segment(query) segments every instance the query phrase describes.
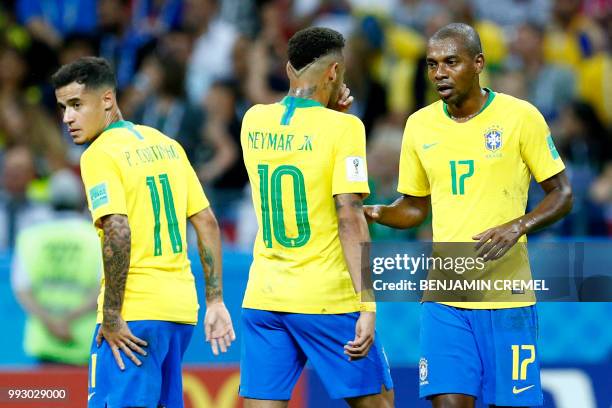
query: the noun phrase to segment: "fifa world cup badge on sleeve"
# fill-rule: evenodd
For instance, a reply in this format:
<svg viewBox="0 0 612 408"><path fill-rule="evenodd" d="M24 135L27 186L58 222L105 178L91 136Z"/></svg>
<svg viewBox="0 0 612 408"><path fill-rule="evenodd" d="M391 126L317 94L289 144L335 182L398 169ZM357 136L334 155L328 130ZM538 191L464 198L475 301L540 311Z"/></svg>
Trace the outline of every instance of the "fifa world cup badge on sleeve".
<svg viewBox="0 0 612 408"><path fill-rule="evenodd" d="M364 157L355 156L351 157L346 157L346 168L347 180L353 182L367 182L367 174Z"/></svg>

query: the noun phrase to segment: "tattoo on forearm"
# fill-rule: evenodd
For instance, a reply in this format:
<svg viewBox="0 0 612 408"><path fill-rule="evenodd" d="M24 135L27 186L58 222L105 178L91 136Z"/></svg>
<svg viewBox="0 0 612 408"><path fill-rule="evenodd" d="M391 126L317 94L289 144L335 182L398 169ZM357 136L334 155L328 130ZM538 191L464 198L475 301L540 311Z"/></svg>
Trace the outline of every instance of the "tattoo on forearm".
<svg viewBox="0 0 612 408"><path fill-rule="evenodd" d="M357 199L345 200L338 199L336 200L335 201L335 206L337 210L344 207L349 206L356 209L362 210L363 208L363 204L361 200Z"/></svg>
<svg viewBox="0 0 612 408"><path fill-rule="evenodd" d="M212 250L199 240L198 241L198 246L200 259L204 270L206 287L205 292L207 301L213 300L222 296L222 290L220 285L218 273L215 268L215 262Z"/></svg>
<svg viewBox="0 0 612 408"><path fill-rule="evenodd" d="M102 228L104 232L103 247L103 256L105 283L103 310L103 324L108 329L114 330L118 328L124 296L127 277L130 262L131 240L131 233L127 217L124 215L113 214L102 219Z"/></svg>

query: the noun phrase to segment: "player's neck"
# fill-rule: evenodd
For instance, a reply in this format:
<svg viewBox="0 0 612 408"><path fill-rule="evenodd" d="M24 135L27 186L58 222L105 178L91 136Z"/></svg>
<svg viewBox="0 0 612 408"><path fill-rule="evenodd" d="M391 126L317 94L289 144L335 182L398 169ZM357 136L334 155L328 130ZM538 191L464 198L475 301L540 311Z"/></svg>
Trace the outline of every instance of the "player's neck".
<svg viewBox="0 0 612 408"><path fill-rule="evenodd" d="M302 83L291 87L288 93L288 96L292 96L300 98L315 100L324 106L327 106L329 99L329 95L321 89L316 84Z"/></svg>
<svg viewBox="0 0 612 408"><path fill-rule="evenodd" d="M107 115L104 125L104 129L108 128L111 124L116 123L114 122L122 121L123 119L121 112L117 109L112 109Z"/></svg>
<svg viewBox="0 0 612 408"><path fill-rule="evenodd" d="M488 98L488 92L477 85L469 95L457 104L447 104L447 110L453 120L460 122L466 121L477 115L482 109Z"/></svg>

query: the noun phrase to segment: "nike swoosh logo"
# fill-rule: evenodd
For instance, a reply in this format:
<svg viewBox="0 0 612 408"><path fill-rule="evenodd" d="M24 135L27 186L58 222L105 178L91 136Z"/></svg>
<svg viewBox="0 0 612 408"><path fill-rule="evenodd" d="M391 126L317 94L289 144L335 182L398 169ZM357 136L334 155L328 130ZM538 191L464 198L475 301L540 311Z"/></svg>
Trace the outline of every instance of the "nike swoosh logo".
<svg viewBox="0 0 612 408"><path fill-rule="evenodd" d="M518 394L523 392L535 386L536 385L531 385L523 388L519 388L517 389L515 385L512 390L513 394Z"/></svg>
<svg viewBox="0 0 612 408"><path fill-rule="evenodd" d="M423 149L426 150L438 144L438 142L434 142L436 143L424 144L423 145Z"/></svg>
<svg viewBox="0 0 612 408"><path fill-rule="evenodd" d="M88 401L94 396L95 392L94 392L90 394L88 396Z"/></svg>

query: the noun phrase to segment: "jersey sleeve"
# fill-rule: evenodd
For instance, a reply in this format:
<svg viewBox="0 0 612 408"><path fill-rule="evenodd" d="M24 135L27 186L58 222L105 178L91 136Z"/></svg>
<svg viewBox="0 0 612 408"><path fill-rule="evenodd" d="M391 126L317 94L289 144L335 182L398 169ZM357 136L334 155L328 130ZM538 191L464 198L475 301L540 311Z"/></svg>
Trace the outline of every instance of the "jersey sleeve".
<svg viewBox="0 0 612 408"><path fill-rule="evenodd" d="M565 166L557 151L549 128L545 120L538 110L534 106L529 105L525 112L520 135L520 143L521 157L538 183L553 176L564 170Z"/></svg>
<svg viewBox="0 0 612 408"><path fill-rule="evenodd" d="M403 136L399 166L399 175L397 191L403 194L422 197L430 195L430 187L428 177L417 153L414 140L415 130L410 117L406 124Z"/></svg>
<svg viewBox="0 0 612 408"><path fill-rule="evenodd" d="M338 138L334 147L332 193L333 195L353 193L361 194L365 198L369 193L366 156L366 138L364 125L357 117L349 116L349 123L341 137Z"/></svg>
<svg viewBox="0 0 612 408"><path fill-rule="evenodd" d="M120 170L112 156L100 149L93 149L91 148L82 155L81 162L81 173L86 192L88 204L94 223L103 216L111 214L123 214L127 215L127 207L125 193Z"/></svg>
<svg viewBox="0 0 612 408"><path fill-rule="evenodd" d="M194 169L189 161L183 148L177 143L178 148L181 153L181 158L185 170L187 186L187 205L186 207L187 211L186 215L188 218L209 207L210 205L203 188Z"/></svg>

